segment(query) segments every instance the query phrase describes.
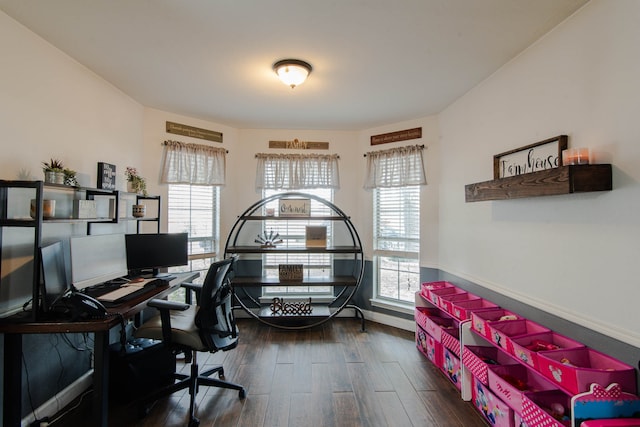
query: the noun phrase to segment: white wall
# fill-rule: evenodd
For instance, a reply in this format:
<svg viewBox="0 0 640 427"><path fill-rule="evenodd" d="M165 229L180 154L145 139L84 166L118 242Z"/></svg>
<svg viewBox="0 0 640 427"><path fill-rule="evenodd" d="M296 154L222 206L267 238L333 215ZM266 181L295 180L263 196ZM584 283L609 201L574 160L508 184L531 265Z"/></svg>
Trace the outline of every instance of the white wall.
<svg viewBox="0 0 640 427"><path fill-rule="evenodd" d="M8 180L23 179L43 179L42 162L54 158L61 160L65 166L77 171L80 185L93 187L97 186L97 163L101 161L117 165L117 183L120 190L125 188L124 167L138 164L143 157L142 134L143 107L129 97L0 11L0 51L3 55L0 70L0 126L2 130L0 166L0 179ZM3 285L0 291L0 312L21 306L31 294L30 286L23 286L31 281L29 264L31 260L33 235L25 229L3 229L3 256L2 265ZM43 241L86 232L86 226L50 225L43 230ZM28 199L13 208L28 215Z"/></svg>
<svg viewBox="0 0 640 427"><path fill-rule="evenodd" d="M442 164L442 185L440 191L440 268L444 270L636 346L640 345L637 308L640 297L637 264L640 259L640 184L640 140L640 85L638 81L640 74L640 2L633 0L593 0L568 20L443 112L440 117ZM613 191L504 201L464 203L464 184L492 179L492 159L494 154L562 134L569 134L569 147L588 146L595 151L599 163L613 163Z"/></svg>

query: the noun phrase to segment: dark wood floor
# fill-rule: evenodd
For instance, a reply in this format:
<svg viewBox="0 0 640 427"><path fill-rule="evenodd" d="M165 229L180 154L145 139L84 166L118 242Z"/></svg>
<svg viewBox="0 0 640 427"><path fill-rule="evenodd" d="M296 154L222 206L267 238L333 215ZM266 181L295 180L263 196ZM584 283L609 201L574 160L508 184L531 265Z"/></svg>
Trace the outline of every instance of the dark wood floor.
<svg viewBox="0 0 640 427"><path fill-rule="evenodd" d="M461 400L458 390L429 362L416 350L413 333L368 321L366 332L360 332L360 321L346 318L337 318L315 328L298 331L274 329L253 320L239 319L240 343L235 350L213 354L200 353L198 361L202 365L224 364L226 380L243 384L247 392L246 400L239 400L237 391L203 387L197 395L197 414L203 426L293 426L315 427L320 426L431 426L462 427L487 426L470 404ZM188 392L180 392L156 403L147 417L138 420L135 405L111 405L110 426L186 426L188 419ZM83 411L79 409L59 425L76 425Z"/></svg>

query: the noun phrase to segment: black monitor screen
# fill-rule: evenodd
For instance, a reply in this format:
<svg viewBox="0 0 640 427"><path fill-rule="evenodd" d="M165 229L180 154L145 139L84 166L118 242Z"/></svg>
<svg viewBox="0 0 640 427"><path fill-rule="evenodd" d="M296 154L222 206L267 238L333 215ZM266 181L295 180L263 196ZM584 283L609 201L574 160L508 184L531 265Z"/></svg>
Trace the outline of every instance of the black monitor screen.
<svg viewBox="0 0 640 427"><path fill-rule="evenodd" d="M127 261L127 265L131 275L147 275L150 273L154 276L159 276L159 269L168 267L179 266L188 264L188 237L187 233L161 233L157 234L125 234Z"/></svg>
<svg viewBox="0 0 640 427"><path fill-rule="evenodd" d="M64 255L62 242L56 242L49 245L44 246L40 248L40 252L43 284L43 293L42 310L46 312L50 311L55 303L69 288L69 284L67 279Z"/></svg>

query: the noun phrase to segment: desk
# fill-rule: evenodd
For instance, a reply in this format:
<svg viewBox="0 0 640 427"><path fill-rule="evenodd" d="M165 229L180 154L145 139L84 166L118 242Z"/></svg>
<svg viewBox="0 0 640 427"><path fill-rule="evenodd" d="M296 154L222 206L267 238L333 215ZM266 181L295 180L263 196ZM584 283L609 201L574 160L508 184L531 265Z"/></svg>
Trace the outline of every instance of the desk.
<svg viewBox="0 0 640 427"><path fill-rule="evenodd" d="M20 321L17 315L0 320L0 333L4 334L4 369L3 426L19 426L21 422L22 370L22 335L27 334L81 333L91 332L95 334L93 385L94 392L93 399L93 425L106 427L108 423L109 363L109 329L121 324L118 316L108 316L103 319L99 319L73 322L60 320L29 322ZM149 292L107 309L110 314L121 313L125 319L130 319L142 311L150 299L166 297L183 283L198 277L199 273L180 273L166 286L149 289Z"/></svg>

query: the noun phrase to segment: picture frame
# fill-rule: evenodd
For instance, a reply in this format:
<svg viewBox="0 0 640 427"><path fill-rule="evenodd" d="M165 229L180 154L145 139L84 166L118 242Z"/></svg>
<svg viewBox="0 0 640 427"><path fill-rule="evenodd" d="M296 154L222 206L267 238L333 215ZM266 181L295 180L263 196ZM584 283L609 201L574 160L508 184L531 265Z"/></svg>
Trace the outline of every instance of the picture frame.
<svg viewBox="0 0 640 427"><path fill-rule="evenodd" d="M279 281L284 282L302 282L303 278L303 264L278 264L279 277Z"/></svg>
<svg viewBox="0 0 640 427"><path fill-rule="evenodd" d="M116 190L116 166L105 162L98 162L97 167L97 188L107 190Z"/></svg>
<svg viewBox="0 0 640 427"><path fill-rule="evenodd" d="M307 198L302 199L279 199L279 216L286 217L309 217L311 209L311 200Z"/></svg>
<svg viewBox="0 0 640 427"><path fill-rule="evenodd" d="M567 149L568 141L568 135L560 135L555 137L521 147L498 154L494 155L493 167L494 171L494 179L506 178L559 167L563 165L562 158L562 151Z"/></svg>
<svg viewBox="0 0 640 427"><path fill-rule="evenodd" d="M327 241L327 226L313 226L307 225L305 228L305 242L307 247L326 247Z"/></svg>

